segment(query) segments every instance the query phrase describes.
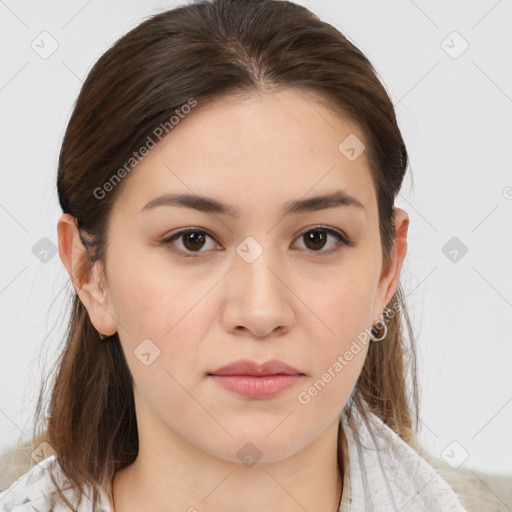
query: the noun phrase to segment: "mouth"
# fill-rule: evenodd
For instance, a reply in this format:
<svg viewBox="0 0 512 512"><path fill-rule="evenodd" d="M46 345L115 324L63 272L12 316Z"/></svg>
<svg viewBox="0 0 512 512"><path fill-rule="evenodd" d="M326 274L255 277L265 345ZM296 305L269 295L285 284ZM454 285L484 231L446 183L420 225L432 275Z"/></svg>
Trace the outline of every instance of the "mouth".
<svg viewBox="0 0 512 512"><path fill-rule="evenodd" d="M210 379L229 391L250 398L269 398L275 396L288 389L294 386L304 378L305 374L299 370L278 360L272 360L262 364L247 360L240 360L229 364L207 374Z"/></svg>

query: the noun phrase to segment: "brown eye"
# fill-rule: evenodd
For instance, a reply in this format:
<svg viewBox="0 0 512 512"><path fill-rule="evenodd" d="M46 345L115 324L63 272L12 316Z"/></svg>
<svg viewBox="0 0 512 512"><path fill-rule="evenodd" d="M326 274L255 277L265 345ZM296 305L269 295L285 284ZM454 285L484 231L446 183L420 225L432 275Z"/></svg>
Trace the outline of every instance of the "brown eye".
<svg viewBox="0 0 512 512"><path fill-rule="evenodd" d="M316 227L318 228L311 229L301 234L298 238L303 240L306 247L310 252L329 253L335 252L340 249L343 245L348 246L354 245L354 243L336 231L330 228ZM335 238L337 242L331 243L329 248L325 250L322 249L328 244L329 238Z"/></svg>
<svg viewBox="0 0 512 512"><path fill-rule="evenodd" d="M316 230L314 231L310 231L303 235L305 244L309 249L314 250L318 250L322 249L325 245L327 240L327 236L325 231Z"/></svg>
<svg viewBox="0 0 512 512"><path fill-rule="evenodd" d="M204 233L192 231L193 232L188 232L181 235L184 247L188 250L194 251L201 249L205 242L205 237Z"/></svg>
<svg viewBox="0 0 512 512"><path fill-rule="evenodd" d="M163 244L168 245L170 250L186 257L199 255L202 252L207 252L208 249L216 246L216 245L213 241L213 237L203 230L197 229L188 229L174 234L162 240ZM211 239L210 246L208 248L208 239ZM207 249L202 250L206 245Z"/></svg>
<svg viewBox="0 0 512 512"><path fill-rule="evenodd" d="M215 243L215 239L208 233L201 229L186 229L173 234L162 240L162 244L166 246L171 251L185 257L197 257L204 253L210 252L210 249L221 248L221 246ZM298 240L302 239L305 246L304 249L309 252L322 254L330 254L338 251L345 246L352 246L356 244L337 231L330 228L319 226L308 230L299 235ZM335 241L330 242L331 238ZM328 248L324 250L327 245Z"/></svg>

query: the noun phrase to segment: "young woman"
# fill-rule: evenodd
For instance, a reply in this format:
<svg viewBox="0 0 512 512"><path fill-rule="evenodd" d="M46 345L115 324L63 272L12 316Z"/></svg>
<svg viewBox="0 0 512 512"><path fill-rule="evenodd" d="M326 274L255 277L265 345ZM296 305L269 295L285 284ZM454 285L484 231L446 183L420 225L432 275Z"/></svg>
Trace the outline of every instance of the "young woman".
<svg viewBox="0 0 512 512"><path fill-rule="evenodd" d="M66 343L62 352L47 411L38 406L42 461L0 495L1 510L158 511L405 511L465 511L454 492L438 472L421 457L416 439L417 404L413 338L399 279L407 247L408 214L393 205L407 168L407 155L390 99L365 56L334 28L295 3L272 0L221 0L198 2L155 15L125 35L98 60L81 89L61 147L57 187L63 212L58 224L59 252L76 291Z"/></svg>

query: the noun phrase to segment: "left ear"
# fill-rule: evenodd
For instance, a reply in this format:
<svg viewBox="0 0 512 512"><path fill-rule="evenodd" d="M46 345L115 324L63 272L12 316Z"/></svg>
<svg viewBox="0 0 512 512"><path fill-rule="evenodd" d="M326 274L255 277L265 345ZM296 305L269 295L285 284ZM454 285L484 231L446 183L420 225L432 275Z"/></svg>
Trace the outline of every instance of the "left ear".
<svg viewBox="0 0 512 512"><path fill-rule="evenodd" d="M392 298L397 289L402 266L407 250L407 235L409 223L409 216L405 210L398 208L394 208L393 213L393 219L396 235L394 243L390 252L390 260L387 268L384 268L379 281L377 295L374 307L374 324L379 319L385 308Z"/></svg>

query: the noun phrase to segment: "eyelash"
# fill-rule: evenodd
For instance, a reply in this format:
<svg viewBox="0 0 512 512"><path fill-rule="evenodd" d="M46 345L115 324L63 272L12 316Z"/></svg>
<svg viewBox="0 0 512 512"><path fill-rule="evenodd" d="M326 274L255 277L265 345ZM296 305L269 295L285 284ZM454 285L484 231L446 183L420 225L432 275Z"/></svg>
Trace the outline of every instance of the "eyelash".
<svg viewBox="0 0 512 512"><path fill-rule="evenodd" d="M318 231L325 232L334 236L338 239L339 243L336 248L325 251L321 250L317 251L309 250L308 252L328 255L339 252L344 246L351 247L355 245L355 242L354 242L334 229L324 226L315 226L304 231L296 237L299 238L310 232ZM167 249L175 253L185 257L198 257L202 251L190 252L184 251L171 246L173 241L188 233L197 233L204 234L213 239L215 238L203 229L187 228L171 235L161 240L162 244L167 246Z"/></svg>

